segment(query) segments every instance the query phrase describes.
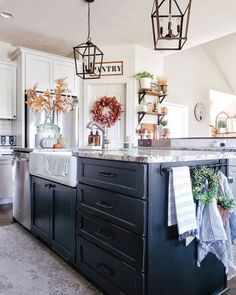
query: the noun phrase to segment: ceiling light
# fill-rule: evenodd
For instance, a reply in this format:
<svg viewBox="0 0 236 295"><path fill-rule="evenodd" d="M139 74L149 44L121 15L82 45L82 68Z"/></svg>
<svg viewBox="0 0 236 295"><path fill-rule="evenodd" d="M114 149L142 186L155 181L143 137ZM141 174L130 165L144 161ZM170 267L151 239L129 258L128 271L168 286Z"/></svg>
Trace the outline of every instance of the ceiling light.
<svg viewBox="0 0 236 295"><path fill-rule="evenodd" d="M14 17L13 16L11 13L7 12L2 12L1 11L0 16L6 19L10 19Z"/></svg>
<svg viewBox="0 0 236 295"><path fill-rule="evenodd" d="M154 0L153 8L151 16L152 20L152 24L154 44L154 50L179 50L183 47L187 40L187 36L188 30L189 20L191 5L191 0Z"/></svg>
<svg viewBox="0 0 236 295"><path fill-rule="evenodd" d="M87 41L75 47L73 47L75 63L76 73L80 78L85 79L96 79L100 78L101 74L102 65L103 59L103 54L101 50L94 44L91 42L90 31L90 3L95 1L93 0L85 0L88 4L88 34ZM79 63L80 58L82 58L82 64Z"/></svg>

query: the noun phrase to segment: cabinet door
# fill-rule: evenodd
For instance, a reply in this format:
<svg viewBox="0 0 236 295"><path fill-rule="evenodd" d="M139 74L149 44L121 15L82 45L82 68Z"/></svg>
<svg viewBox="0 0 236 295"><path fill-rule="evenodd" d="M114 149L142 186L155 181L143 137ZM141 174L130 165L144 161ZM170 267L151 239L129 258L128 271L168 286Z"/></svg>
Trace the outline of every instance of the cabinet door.
<svg viewBox="0 0 236 295"><path fill-rule="evenodd" d="M3 63L0 63L0 99L1 103L0 114L0 119L12 119L16 118L16 66Z"/></svg>
<svg viewBox="0 0 236 295"><path fill-rule="evenodd" d="M75 229L76 221L75 223L76 203L76 189L72 188L62 185L56 184L52 184L52 225L51 242L52 248L62 256L66 260L75 265Z"/></svg>
<svg viewBox="0 0 236 295"><path fill-rule="evenodd" d="M35 54L27 54L26 59L26 88L31 88L34 84L38 83L38 86L37 90L44 91L47 89L52 89L53 87L53 59L49 57L42 56Z"/></svg>
<svg viewBox="0 0 236 295"><path fill-rule="evenodd" d="M77 89L77 83L79 83L78 78L75 74L75 65L73 61L69 62L70 61L66 61L54 59L54 80L55 80L62 77L67 77L66 81L67 81L69 89L72 91L72 94L78 96Z"/></svg>
<svg viewBox="0 0 236 295"><path fill-rule="evenodd" d="M41 238L49 244L50 244L50 222L51 200L51 191L49 188L49 182L43 179L35 177L32 177L32 184L31 182L32 188L31 192L32 202L32 231L35 235L40 237Z"/></svg>

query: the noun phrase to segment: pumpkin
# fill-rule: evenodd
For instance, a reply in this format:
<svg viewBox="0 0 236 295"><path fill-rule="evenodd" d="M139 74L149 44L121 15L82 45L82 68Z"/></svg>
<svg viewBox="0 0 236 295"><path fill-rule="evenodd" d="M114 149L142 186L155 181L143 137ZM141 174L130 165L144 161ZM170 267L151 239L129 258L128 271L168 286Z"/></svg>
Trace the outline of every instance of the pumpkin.
<svg viewBox="0 0 236 295"><path fill-rule="evenodd" d="M62 148L62 145L59 143L57 143L53 145L53 148L57 149L58 148Z"/></svg>

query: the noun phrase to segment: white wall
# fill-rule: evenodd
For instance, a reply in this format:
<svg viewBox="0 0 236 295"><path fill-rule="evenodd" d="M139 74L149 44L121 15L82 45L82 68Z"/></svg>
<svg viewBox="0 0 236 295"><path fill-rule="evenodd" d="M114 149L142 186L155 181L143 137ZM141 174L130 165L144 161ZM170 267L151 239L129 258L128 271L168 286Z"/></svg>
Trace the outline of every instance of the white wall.
<svg viewBox="0 0 236 295"><path fill-rule="evenodd" d="M235 116L236 114L236 96L234 95L230 95L222 92L211 90L210 93L210 124L214 126L215 126L215 124L216 116L221 112L225 112L231 117Z"/></svg>
<svg viewBox="0 0 236 295"><path fill-rule="evenodd" d="M10 57L12 53L16 50L16 47L13 47L11 44L3 42L0 42L0 58L3 59L10 60Z"/></svg>
<svg viewBox="0 0 236 295"><path fill-rule="evenodd" d="M109 84L116 83L125 84L126 94L126 100L125 105L126 115L124 119L126 123L125 133L124 137L130 135L135 144L137 144L137 137L136 130L138 123L137 119L138 101L138 97L137 93L138 89L138 84L132 76L136 72L147 70L153 73L155 77L163 73L163 59L162 54L144 47L136 45L126 45L124 46L108 46L101 48L104 54L104 61L123 61L124 72L122 76L117 76L103 77L96 81L88 80L83 82L84 93L83 94L83 98L80 105L80 141L81 145L86 145L85 138L87 137L82 134L87 134L87 130L85 130L85 126L91 119L91 115L89 115L82 109L86 106L87 94L87 90L90 85L97 84Z"/></svg>
<svg viewBox="0 0 236 295"><path fill-rule="evenodd" d="M209 102L210 90L213 89L217 91L221 91L227 93L232 93L232 91L224 77L201 45L193 48L179 52L175 54L164 57L164 73L168 78L168 96L167 101L173 103L180 104L188 106L189 112L189 132L188 136L194 137L201 136L210 136L209 129L210 120L209 113ZM207 108L207 115L205 120L199 123L194 117L194 107L197 102L201 102L205 104Z"/></svg>

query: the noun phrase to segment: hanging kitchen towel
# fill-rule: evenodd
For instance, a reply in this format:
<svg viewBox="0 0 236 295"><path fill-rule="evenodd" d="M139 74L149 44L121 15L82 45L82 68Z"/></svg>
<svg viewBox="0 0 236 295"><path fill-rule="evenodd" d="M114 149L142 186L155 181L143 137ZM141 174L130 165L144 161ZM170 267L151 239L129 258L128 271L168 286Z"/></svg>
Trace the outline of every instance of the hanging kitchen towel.
<svg viewBox="0 0 236 295"><path fill-rule="evenodd" d="M226 245L228 260L228 271L227 278L228 280L236 276L236 248L235 244L236 240L236 214L233 210L232 212L229 212L229 217L226 222L225 226L225 230L227 238ZM218 177L220 186L221 194L225 196L230 199L234 199L234 197L229 184L228 181L227 177L220 171L218 171Z"/></svg>
<svg viewBox="0 0 236 295"><path fill-rule="evenodd" d="M66 176L68 173L68 166L69 156L65 155L65 156L55 154L55 155L48 157L46 154L45 161L45 170L47 174L47 175L56 176Z"/></svg>
<svg viewBox="0 0 236 295"><path fill-rule="evenodd" d="M199 202L197 212L197 218L199 233L198 231L197 239L199 240L198 247L198 254L197 261L199 266L202 261L209 252L215 255L221 261L228 270L228 258L226 248L226 241L227 239L222 220L220 213L217 206L216 198L212 203L208 205L204 205Z"/></svg>
<svg viewBox="0 0 236 295"><path fill-rule="evenodd" d="M222 192L224 196L228 197L230 199L234 199L234 197L226 176L220 171L218 171L218 177L221 189ZM236 245L236 213L235 211L231 211L230 213L229 211L229 223L231 234L230 232L231 236L230 239L231 239L233 244Z"/></svg>
<svg viewBox="0 0 236 295"><path fill-rule="evenodd" d="M182 167L173 167L171 172L169 174L168 202L168 226L176 225L177 224L179 236L179 240L183 240L190 236L195 236L197 231L196 213L196 209L192 193L192 188L189 167L184 166Z"/></svg>

